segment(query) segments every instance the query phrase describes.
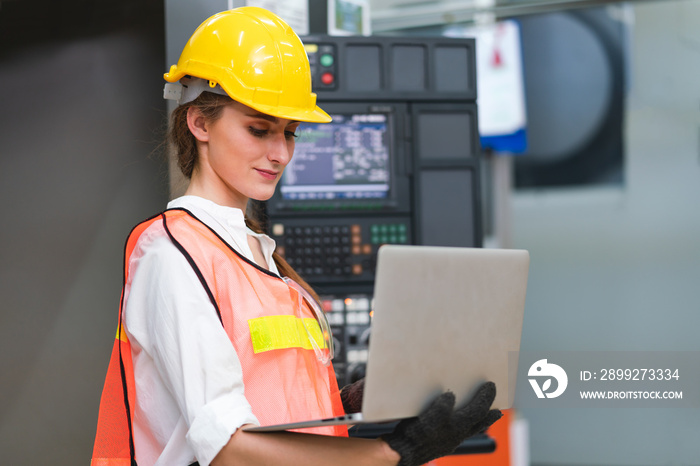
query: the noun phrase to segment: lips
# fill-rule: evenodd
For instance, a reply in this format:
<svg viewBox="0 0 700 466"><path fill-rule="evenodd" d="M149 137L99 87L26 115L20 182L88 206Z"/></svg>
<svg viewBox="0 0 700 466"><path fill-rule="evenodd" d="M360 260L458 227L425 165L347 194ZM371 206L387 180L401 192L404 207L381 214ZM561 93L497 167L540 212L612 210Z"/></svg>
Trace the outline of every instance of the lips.
<svg viewBox="0 0 700 466"><path fill-rule="evenodd" d="M276 179L279 173L279 172L272 170L256 169L256 171L262 175L265 179L272 180Z"/></svg>

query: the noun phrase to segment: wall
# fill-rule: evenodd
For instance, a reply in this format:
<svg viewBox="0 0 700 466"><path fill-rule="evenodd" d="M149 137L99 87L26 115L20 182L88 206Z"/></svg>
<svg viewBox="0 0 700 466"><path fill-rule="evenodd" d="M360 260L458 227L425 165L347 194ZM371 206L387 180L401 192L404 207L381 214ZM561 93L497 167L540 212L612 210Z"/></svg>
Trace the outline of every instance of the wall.
<svg viewBox="0 0 700 466"><path fill-rule="evenodd" d="M30 2L3 3L0 13L0 84L0 197L3 201L3 219L0 234L0 453L3 464L36 465L89 464L101 390L115 333L121 284L123 243L132 225L163 208L167 199L167 165L160 161L157 148L161 140L165 114L160 76L164 71L163 18L162 5L142 1L121 3L101 10L82 3L76 16L75 2L62 2L61 8L38 8Z"/></svg>
<svg viewBox="0 0 700 466"><path fill-rule="evenodd" d="M700 3L690 1L634 2L634 24L629 44L631 78L625 115L625 182L623 188L517 191L512 198L514 247L530 249L532 259L522 343L522 350L581 351L591 350L700 351L700 302L700 152L699 148L700 98L700 36L697 32ZM700 418L698 410L648 409L529 409L518 413L530 422L532 465L700 465Z"/></svg>

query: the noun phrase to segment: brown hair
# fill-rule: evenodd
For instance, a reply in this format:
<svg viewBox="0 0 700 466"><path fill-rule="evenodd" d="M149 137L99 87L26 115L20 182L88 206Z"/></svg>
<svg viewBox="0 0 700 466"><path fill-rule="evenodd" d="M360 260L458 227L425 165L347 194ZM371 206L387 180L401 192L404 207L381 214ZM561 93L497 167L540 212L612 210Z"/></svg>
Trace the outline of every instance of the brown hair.
<svg viewBox="0 0 700 466"><path fill-rule="evenodd" d="M208 121L217 121L221 116L222 111L224 107L234 101L230 97L207 92L203 92L194 100L179 106L172 112L169 133L169 139L174 148L178 166L186 178L190 179L198 158L196 139L189 129L187 121L187 115L190 108L197 108Z"/></svg>
<svg viewBox="0 0 700 466"><path fill-rule="evenodd" d="M204 117L210 121L215 121L220 118L223 108L234 101L229 97L208 92L204 92L194 100L178 107L172 112L169 133L169 140L174 148L178 166L187 179L191 179L193 171L198 161L198 155L196 139L189 129L187 121L187 113L191 107L199 109ZM273 252L273 259L281 275L291 278L298 283L312 295L316 300L320 301L318 296L308 283L287 263L285 259L276 252ZM245 215L246 226L257 233L265 233L262 227L261 209L249 208Z"/></svg>

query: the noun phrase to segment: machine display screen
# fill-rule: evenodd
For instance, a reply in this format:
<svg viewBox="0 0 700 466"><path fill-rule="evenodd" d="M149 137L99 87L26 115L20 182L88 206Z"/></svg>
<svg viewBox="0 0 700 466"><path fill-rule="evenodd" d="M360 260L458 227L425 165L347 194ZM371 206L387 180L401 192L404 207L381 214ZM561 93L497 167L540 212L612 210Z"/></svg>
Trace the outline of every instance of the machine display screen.
<svg viewBox="0 0 700 466"><path fill-rule="evenodd" d="M386 114L332 114L333 121L327 124L301 123L293 159L286 168L280 186L280 192L283 199L289 201L321 201L385 199L389 196L391 168L388 118Z"/></svg>

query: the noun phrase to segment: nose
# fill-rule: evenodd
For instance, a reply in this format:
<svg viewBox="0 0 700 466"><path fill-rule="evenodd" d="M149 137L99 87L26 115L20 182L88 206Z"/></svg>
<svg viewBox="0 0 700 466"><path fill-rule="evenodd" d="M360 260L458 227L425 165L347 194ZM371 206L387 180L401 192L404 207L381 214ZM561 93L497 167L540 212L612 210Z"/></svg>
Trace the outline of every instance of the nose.
<svg viewBox="0 0 700 466"><path fill-rule="evenodd" d="M268 150L268 159L272 162L286 166L290 161L293 155L294 145L293 141L290 142L283 132L282 134L278 134L274 137L270 139L270 144Z"/></svg>

